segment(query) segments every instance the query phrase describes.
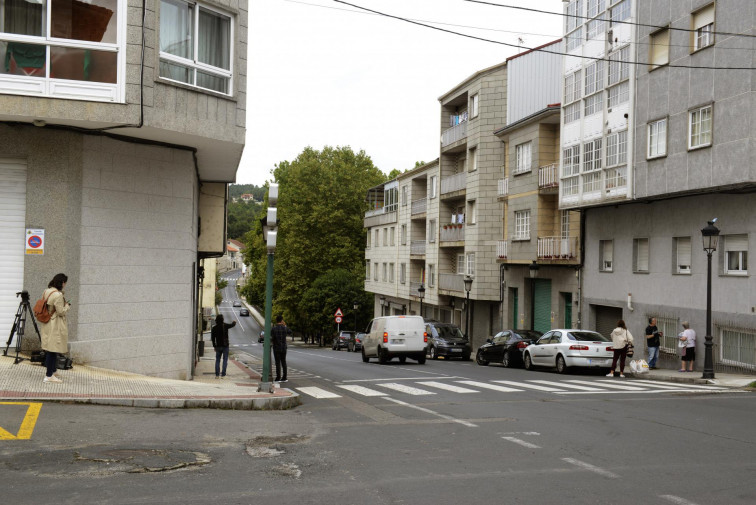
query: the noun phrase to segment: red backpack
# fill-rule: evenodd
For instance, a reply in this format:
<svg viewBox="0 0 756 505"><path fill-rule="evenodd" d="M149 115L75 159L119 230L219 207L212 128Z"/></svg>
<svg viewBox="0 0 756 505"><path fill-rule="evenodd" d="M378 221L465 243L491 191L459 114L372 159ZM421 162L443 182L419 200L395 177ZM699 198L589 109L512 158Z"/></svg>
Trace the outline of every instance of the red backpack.
<svg viewBox="0 0 756 505"><path fill-rule="evenodd" d="M34 315L37 321L41 323L47 323L51 320L52 314L48 308L47 301L52 293L50 293L46 298L37 300L35 304L33 309Z"/></svg>

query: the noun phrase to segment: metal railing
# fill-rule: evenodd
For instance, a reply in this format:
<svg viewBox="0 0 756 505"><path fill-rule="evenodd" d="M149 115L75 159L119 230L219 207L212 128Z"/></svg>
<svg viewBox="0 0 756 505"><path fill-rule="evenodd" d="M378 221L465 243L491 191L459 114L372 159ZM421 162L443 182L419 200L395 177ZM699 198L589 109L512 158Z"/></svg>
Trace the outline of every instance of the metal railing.
<svg viewBox="0 0 756 505"><path fill-rule="evenodd" d="M440 230L440 241L464 241L465 237L464 224L448 224L442 226Z"/></svg>
<svg viewBox="0 0 756 505"><path fill-rule="evenodd" d="M442 133L441 140L441 146L445 147L467 136L466 128L468 123L465 121L446 130Z"/></svg>
<svg viewBox="0 0 756 505"><path fill-rule="evenodd" d="M554 188L558 187L559 183L559 168L558 164L551 164L539 168L539 188Z"/></svg>
<svg viewBox="0 0 756 505"><path fill-rule="evenodd" d="M443 290L452 291L464 292L464 275L458 274L440 273L438 277L439 281L439 289Z"/></svg>
<svg viewBox="0 0 756 505"><path fill-rule="evenodd" d="M412 240L410 246L410 255L422 255L426 254L426 242L423 240Z"/></svg>
<svg viewBox="0 0 756 505"><path fill-rule="evenodd" d="M424 213L427 211L427 198L423 198L421 199L415 200L411 202L411 214L414 215Z"/></svg>
<svg viewBox="0 0 756 505"><path fill-rule="evenodd" d="M509 179L507 178L503 178L505 179L499 179L498 182L498 196L508 196L509 191L508 186Z"/></svg>
<svg viewBox="0 0 756 505"><path fill-rule="evenodd" d="M570 237L566 238L558 237L538 237L537 250L538 258L543 259L570 259L576 257L577 243L577 237Z"/></svg>
<svg viewBox="0 0 756 505"><path fill-rule="evenodd" d="M461 190L466 188L466 174L464 172L449 176L442 177L441 182L441 191L440 191L442 195L448 193Z"/></svg>
<svg viewBox="0 0 756 505"><path fill-rule="evenodd" d="M497 257L500 259L507 259L508 242L505 240L501 240L497 242Z"/></svg>

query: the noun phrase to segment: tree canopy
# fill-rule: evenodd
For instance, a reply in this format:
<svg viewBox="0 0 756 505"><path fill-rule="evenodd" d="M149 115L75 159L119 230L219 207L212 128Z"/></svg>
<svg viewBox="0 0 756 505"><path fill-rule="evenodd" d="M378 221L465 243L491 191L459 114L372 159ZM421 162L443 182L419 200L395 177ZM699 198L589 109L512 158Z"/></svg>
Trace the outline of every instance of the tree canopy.
<svg viewBox="0 0 756 505"><path fill-rule="evenodd" d="M239 200L237 202L229 201L228 207L227 228L227 234L228 238L233 239L242 240L245 234L252 229L254 221L259 220L263 208L262 203L254 202L246 202ZM231 184L231 189L235 186ZM260 188L264 191L265 188Z"/></svg>

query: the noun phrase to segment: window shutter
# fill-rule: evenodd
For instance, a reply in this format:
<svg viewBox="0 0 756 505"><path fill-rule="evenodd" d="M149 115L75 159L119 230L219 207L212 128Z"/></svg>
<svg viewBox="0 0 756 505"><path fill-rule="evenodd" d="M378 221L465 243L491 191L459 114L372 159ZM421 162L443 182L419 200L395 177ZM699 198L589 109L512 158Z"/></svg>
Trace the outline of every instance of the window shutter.
<svg viewBox="0 0 756 505"><path fill-rule="evenodd" d="M684 269L686 270L690 268L691 264L691 242L690 238L677 238L677 262L678 268Z"/></svg>
<svg viewBox="0 0 756 505"><path fill-rule="evenodd" d="M669 30L664 30L652 36L651 61L652 65L662 65L669 62L669 40L670 42Z"/></svg>
<svg viewBox="0 0 756 505"><path fill-rule="evenodd" d="M714 19L715 11L714 4L712 4L694 14L694 21L693 19L694 27L694 31L704 26L714 23Z"/></svg>
<svg viewBox="0 0 756 505"><path fill-rule="evenodd" d="M606 262L612 262L613 260L613 241L605 241L604 244L604 251L603 260Z"/></svg>
<svg viewBox="0 0 756 505"><path fill-rule="evenodd" d="M725 251L729 252L732 251L748 251L748 235L729 235L725 237Z"/></svg>
<svg viewBox="0 0 756 505"><path fill-rule="evenodd" d="M637 271L648 271L649 267L649 243L648 239L639 239L637 242Z"/></svg>

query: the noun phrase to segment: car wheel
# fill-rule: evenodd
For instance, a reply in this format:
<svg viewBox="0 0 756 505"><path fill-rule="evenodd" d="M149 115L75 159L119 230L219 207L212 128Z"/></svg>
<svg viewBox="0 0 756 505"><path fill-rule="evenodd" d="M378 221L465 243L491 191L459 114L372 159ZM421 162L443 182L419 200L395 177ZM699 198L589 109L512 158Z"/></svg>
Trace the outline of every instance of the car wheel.
<svg viewBox="0 0 756 505"><path fill-rule="evenodd" d="M561 374L563 374L567 372L567 366L564 358L562 355L558 355L556 360L556 364L557 372Z"/></svg>
<svg viewBox="0 0 756 505"><path fill-rule="evenodd" d="M378 359L380 364L384 364L388 362L388 358L387 353L382 348L378 348L378 353L377 351Z"/></svg>
<svg viewBox="0 0 756 505"><path fill-rule="evenodd" d="M502 360L502 365L507 368L509 368L512 366L512 362L510 358L509 352L504 352Z"/></svg>
<svg viewBox="0 0 756 505"><path fill-rule="evenodd" d="M406 362L406 358L405 356L401 356L400 358L399 356L399 362L403 364Z"/></svg>
<svg viewBox="0 0 756 505"><path fill-rule="evenodd" d="M490 363L484 359L482 354L479 350L476 355L476 363L481 366L486 366Z"/></svg>
<svg viewBox="0 0 756 505"><path fill-rule="evenodd" d="M369 362L369 358L367 357L365 353L364 348L362 350L362 360L364 363L368 363Z"/></svg>
<svg viewBox="0 0 756 505"><path fill-rule="evenodd" d="M424 355L420 356L417 359L418 364L425 364L426 362L426 356Z"/></svg>
<svg viewBox="0 0 756 505"><path fill-rule="evenodd" d="M431 360L432 359L437 360L438 358L437 352L434 346L430 346L428 354Z"/></svg>
<svg viewBox="0 0 756 505"><path fill-rule="evenodd" d="M533 364L529 353L526 353L524 357L524 366L526 370L531 370L535 369Z"/></svg>

